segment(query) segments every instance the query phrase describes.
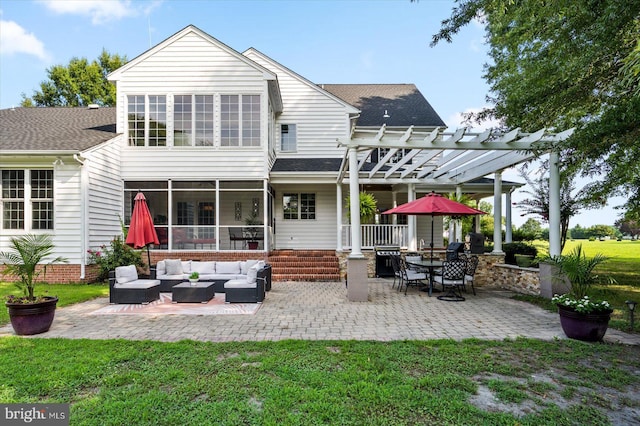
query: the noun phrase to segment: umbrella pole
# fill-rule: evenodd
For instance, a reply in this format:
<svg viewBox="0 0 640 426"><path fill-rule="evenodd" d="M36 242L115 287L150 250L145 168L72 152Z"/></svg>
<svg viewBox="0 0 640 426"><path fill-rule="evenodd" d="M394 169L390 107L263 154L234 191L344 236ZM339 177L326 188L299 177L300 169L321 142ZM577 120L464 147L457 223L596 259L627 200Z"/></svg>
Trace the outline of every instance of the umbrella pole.
<svg viewBox="0 0 640 426"><path fill-rule="evenodd" d="M151 267L150 256L149 245L147 245L146 248L147 248L148 260L148 264L149 272L151 272Z"/></svg>
<svg viewBox="0 0 640 426"><path fill-rule="evenodd" d="M431 252L431 259L429 260L433 261L433 257L434 239L434 217L435 216L431 215L431 240L430 244Z"/></svg>

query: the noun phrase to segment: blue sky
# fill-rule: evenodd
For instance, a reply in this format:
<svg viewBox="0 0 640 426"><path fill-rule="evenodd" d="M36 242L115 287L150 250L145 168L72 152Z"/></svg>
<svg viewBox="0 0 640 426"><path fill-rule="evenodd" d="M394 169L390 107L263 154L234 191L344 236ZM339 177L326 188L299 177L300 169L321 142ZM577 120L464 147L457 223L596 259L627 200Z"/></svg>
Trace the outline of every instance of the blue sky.
<svg viewBox="0 0 640 426"><path fill-rule="evenodd" d="M66 65L72 57L97 58L103 49L132 59L191 23L239 52L253 47L315 83L415 83L449 127L459 127L461 113L482 109L489 88L482 78L483 68L488 59L482 26L474 23L463 29L450 44L442 43L432 49L429 44L441 21L451 15L452 1L423 0L413 3L408 0L386 1L204 1L153 0L149 1L97 0L48 0L44 1L0 0L0 109L19 105L22 92L30 96L46 78L46 68L58 64ZM571 225L613 224L618 214L611 208L600 211L587 211L571 220ZM505 172L503 179L521 181L515 173ZM518 225L526 220L514 209L514 223ZM516 192L514 202L524 197Z"/></svg>

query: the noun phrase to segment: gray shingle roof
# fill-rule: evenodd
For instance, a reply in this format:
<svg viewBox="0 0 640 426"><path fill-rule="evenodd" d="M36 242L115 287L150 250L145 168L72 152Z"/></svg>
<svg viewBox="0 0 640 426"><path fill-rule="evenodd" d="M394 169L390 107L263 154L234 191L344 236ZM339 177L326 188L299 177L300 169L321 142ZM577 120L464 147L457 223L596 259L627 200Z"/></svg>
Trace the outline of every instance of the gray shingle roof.
<svg viewBox="0 0 640 426"><path fill-rule="evenodd" d="M111 139L116 136L116 110L112 107L102 107L98 109L78 108L26 108L4 109L0 110L0 151L81 151Z"/></svg>
<svg viewBox="0 0 640 426"><path fill-rule="evenodd" d="M441 126L447 126L414 84L322 84L320 87L361 110L361 114L357 122L357 126L370 126L381 127L385 122L387 126L398 126L407 127L411 125L422 127ZM389 118L383 117L387 110Z"/></svg>
<svg viewBox="0 0 640 426"><path fill-rule="evenodd" d="M342 160L341 158L311 158L291 159L293 158L283 159L281 158L276 160L272 168L271 172L337 172L339 171Z"/></svg>

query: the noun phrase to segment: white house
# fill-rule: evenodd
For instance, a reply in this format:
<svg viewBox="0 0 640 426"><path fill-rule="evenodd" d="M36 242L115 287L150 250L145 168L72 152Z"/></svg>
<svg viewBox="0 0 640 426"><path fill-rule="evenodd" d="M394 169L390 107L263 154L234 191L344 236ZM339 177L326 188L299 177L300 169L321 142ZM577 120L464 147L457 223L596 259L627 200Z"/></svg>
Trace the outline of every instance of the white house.
<svg viewBox="0 0 640 426"><path fill-rule="evenodd" d="M127 226L136 192L144 191L161 243L151 250L154 261L170 257L198 258L275 257L283 250L331 257L351 249L353 237L345 198L353 192L352 184L375 195L380 212L429 192L463 192L478 198L509 192L520 184L490 180L486 176L532 156L516 151L544 136L515 133L489 142L489 134L465 136L465 129L447 134L444 123L414 84L315 84L253 48L240 53L193 26L188 26L107 76L118 87L116 108L21 108L0 110L1 199L0 249L6 249L10 237L29 232L51 232L59 255L67 257L71 264L59 269L57 280L88 279L87 250L99 248L121 233L121 219ZM361 225L359 246L367 251L377 245L398 245L414 248L431 238L429 219L379 216L375 224ZM442 218L436 218L435 247L442 247ZM334 271L323 277L320 270L335 267L325 265L305 279L337 278ZM281 278L288 277L282 265Z"/></svg>

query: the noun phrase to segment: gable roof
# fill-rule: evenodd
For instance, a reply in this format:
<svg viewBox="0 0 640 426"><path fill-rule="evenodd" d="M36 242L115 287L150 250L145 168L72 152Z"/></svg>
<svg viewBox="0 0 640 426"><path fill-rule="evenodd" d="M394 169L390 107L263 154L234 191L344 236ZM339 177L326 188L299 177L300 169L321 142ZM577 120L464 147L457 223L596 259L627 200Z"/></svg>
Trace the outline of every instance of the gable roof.
<svg viewBox="0 0 640 426"><path fill-rule="evenodd" d="M256 56L261 60L267 62L284 73L289 75L300 82L330 98L347 108L349 114L358 114L359 110L352 104L339 97L332 93L325 90L321 87L276 61L255 48L249 48L242 54L250 58L252 54Z"/></svg>
<svg viewBox="0 0 640 426"><path fill-rule="evenodd" d="M384 124L391 126L407 127L412 125L418 127L447 127L444 122L414 84L321 84L320 87L361 110L360 116L357 121L357 126L363 127L380 127ZM385 111L390 117L384 117Z"/></svg>
<svg viewBox="0 0 640 426"><path fill-rule="evenodd" d="M22 108L0 109L0 151L4 152L9 151L70 151L79 152L109 140L116 136L116 110L112 107L103 107L95 109L85 108L50 107L46 108Z"/></svg>
<svg viewBox="0 0 640 426"><path fill-rule="evenodd" d="M107 80L114 81L120 79L121 74L125 72L147 58L188 34L193 33L198 35L212 44L225 51L232 56L263 73L264 78L268 80L276 80L277 78L275 74L248 58L244 56L239 52L225 44L193 25L189 25L131 60L121 67L107 75Z"/></svg>

